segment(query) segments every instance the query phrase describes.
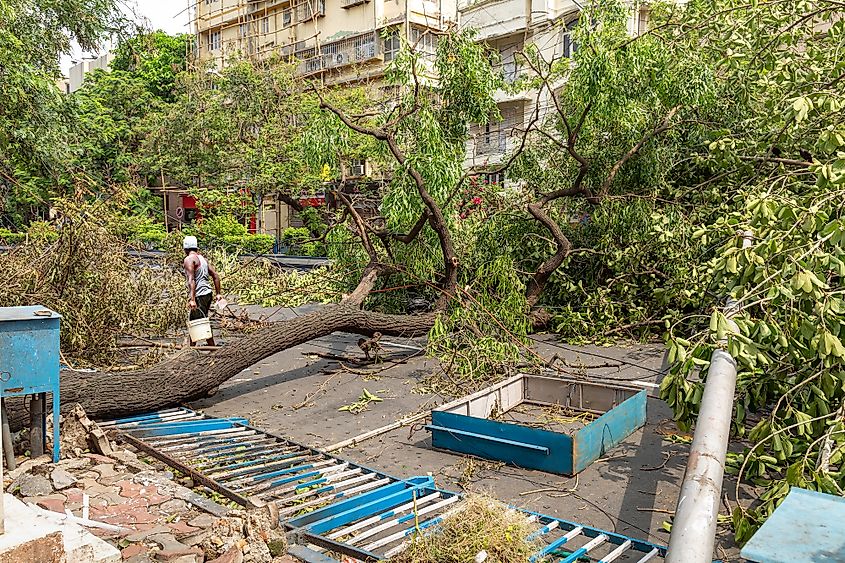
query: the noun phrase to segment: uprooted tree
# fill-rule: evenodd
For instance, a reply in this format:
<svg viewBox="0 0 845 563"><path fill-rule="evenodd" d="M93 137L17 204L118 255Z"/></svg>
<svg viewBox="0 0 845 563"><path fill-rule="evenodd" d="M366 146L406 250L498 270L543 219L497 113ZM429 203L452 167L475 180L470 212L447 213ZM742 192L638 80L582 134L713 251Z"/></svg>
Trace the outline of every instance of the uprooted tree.
<svg viewBox="0 0 845 563"><path fill-rule="evenodd" d="M185 353L150 368L128 372L62 373L63 402L80 402L93 417L117 416L161 407L201 395L269 355L336 331L410 335L429 333L431 351L451 364L460 381L475 382L494 373L504 363L517 360L526 348L525 338L533 326L549 321L540 296L571 251L569 217L582 202L598 207L620 192L619 184L652 171L668 132L682 124L681 100L695 105L704 87L687 86L686 67L675 57L660 53L660 41L648 35L633 39L625 35L626 9L614 4L592 8L591 18L582 18L575 66L567 59L544 60L537 52L525 52L526 76L518 85L537 97L528 122L510 133L516 148L490 173L514 168L520 187L483 194L492 204L474 211L465 204L474 184L463 167L470 124L484 124L500 116L493 94L505 84L491 66L491 53L467 31L439 34L437 53L433 63L408 45L390 66L386 80L400 88L363 110L337 106L330 90L312 88L319 110L311 119L299 161L337 179L334 195L341 208L325 236L338 270L358 273L343 299L316 312L264 328L234 344L205 355ZM367 145L390 176L377 215L364 214L345 187L344 157ZM430 302L430 312L418 315L390 314L398 309L384 291L392 287L411 287ZM529 256L521 253L520 242L539 233L545 242ZM273 92L254 108L240 107L238 113L272 113ZM657 90L637 75L648 61L649 76L665 75ZM655 197L647 178L630 197ZM263 83L252 67L243 69L250 82L273 84L273 71ZM554 107L551 118L540 118L542 102ZM18 421L23 411L13 409L12 420ZM601 69L613 71L602 80ZM276 103L289 103L276 95Z"/></svg>
<svg viewBox="0 0 845 563"><path fill-rule="evenodd" d="M158 408L203 395L247 367L274 353L336 331L410 335L429 333L432 353L450 361L461 380L471 382L492 375L501 363L519 359L532 324L546 321L540 297L550 278L569 255L571 247L560 224L567 223L571 208L554 208L559 199L577 197L593 205L610 196L617 179L636 175L640 161L675 123L679 96L695 103L679 86L685 71L668 55L652 62L654 73L669 73L664 90L650 97L646 82L629 90L635 102L627 101L621 92L610 96L595 77L600 66L615 58L613 89L635 77L639 63L655 56L659 49L653 38L631 39L625 34L626 12L619 6L595 8L592 21L603 21L600 30L584 17L579 39L584 45L574 67L566 60L545 61L534 52L524 53L529 68L522 86L536 95L536 107L526 125L511 132L515 147L505 160L487 172L514 168L526 178L519 189L484 195L497 200L496 206L471 213L464 198L473 184L463 167L470 124L484 124L499 117L493 94L505 84L492 68L490 52L467 31L440 34L433 63L408 45L389 67L387 81L400 87L397 94L373 101L372 107L360 112L336 105L330 91L315 87L312 92L321 111L314 115L301 147L311 168L336 176L335 197L341 208L325 236L337 268L359 274L343 299L316 312L260 329L237 343L205 355L187 352L150 368L128 372L62 373L62 393L64 402L80 402L93 417L117 416ZM371 157L390 171L377 215L363 213L346 187L344 160L356 146L374 145ZM409 287L429 301L430 311L419 315L397 314L382 289ZM550 235L541 251L527 261L521 258L513 227ZM631 102L641 106L609 148L601 131L622 118ZM539 128L541 99L555 107L552 117ZM530 175L540 168L553 168L559 175L540 182ZM602 159L584 156L582 136L595 152L604 143ZM543 140L549 140L565 154L557 155ZM24 411L12 409L12 421L18 421ZM266 104L258 104L258 111L267 113Z"/></svg>

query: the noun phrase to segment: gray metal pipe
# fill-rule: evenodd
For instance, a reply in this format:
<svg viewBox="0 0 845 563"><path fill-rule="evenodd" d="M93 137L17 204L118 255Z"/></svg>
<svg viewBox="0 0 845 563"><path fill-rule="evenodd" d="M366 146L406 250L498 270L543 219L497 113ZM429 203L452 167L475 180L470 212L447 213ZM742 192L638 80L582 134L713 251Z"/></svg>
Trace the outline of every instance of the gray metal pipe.
<svg viewBox="0 0 845 563"><path fill-rule="evenodd" d="M713 555L725 461L729 437L737 373L736 362L726 351L719 349L712 356L685 475L679 496L666 559L666 563L711 563Z"/></svg>
<svg viewBox="0 0 845 563"><path fill-rule="evenodd" d="M712 353L686 470L678 499L665 563L712 563L726 455L729 441L737 376L737 364L725 349L717 349ZM730 318L737 312L739 305L729 298L725 311L729 324L736 328ZM747 230L742 233L744 250L751 246L754 234Z"/></svg>

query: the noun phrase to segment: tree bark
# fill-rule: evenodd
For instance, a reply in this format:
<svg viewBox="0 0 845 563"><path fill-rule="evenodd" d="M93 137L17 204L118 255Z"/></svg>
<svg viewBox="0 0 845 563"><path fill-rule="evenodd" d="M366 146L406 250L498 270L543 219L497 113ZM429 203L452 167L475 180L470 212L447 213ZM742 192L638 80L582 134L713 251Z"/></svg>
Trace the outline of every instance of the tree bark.
<svg viewBox="0 0 845 563"><path fill-rule="evenodd" d="M396 336L414 336L424 334L434 325L436 313L421 315L391 315L365 311L349 304L343 303L326 307L311 313L276 323L257 331L234 343L208 354L187 350L161 363L146 369L126 372L86 372L63 371L61 375L61 402L64 407L79 402L91 418L99 419L119 417L170 407L203 396L243 370L276 353L336 332L347 332L370 336L375 332ZM28 417L22 398L9 398L7 404L10 423L15 430L24 426Z"/></svg>

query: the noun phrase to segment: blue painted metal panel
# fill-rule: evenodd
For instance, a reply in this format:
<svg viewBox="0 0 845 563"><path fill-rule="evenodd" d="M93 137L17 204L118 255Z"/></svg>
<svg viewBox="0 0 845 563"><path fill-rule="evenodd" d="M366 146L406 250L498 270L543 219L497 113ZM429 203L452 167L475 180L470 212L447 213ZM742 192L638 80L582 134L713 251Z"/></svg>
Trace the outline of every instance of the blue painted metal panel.
<svg viewBox="0 0 845 563"><path fill-rule="evenodd" d="M58 389L59 381L59 355L60 315L52 312L50 316L36 316L35 311L47 311L42 307L24 307L0 308L0 371L4 374L0 381L0 391L4 396L21 395L44 392L52 392Z"/></svg>
<svg viewBox="0 0 845 563"><path fill-rule="evenodd" d="M249 422L243 418L221 419L213 419L209 418L204 420L183 422L173 422L153 423L144 426L133 433L134 436L141 439L155 437L173 436L183 434L187 435L226 429L235 428L239 425L245 425Z"/></svg>
<svg viewBox="0 0 845 563"><path fill-rule="evenodd" d="M762 526L741 550L741 556L756 563L787 563L802 562L823 563L845 562L845 498L793 487L784 500Z"/></svg>
<svg viewBox="0 0 845 563"><path fill-rule="evenodd" d="M411 500L415 494L419 497L421 488L433 486L433 479L429 477L416 477L409 480L395 482L375 490L328 506L314 511L300 517L289 520L286 525L292 528L305 528L310 532L318 534L347 524L363 517L384 511L394 506Z"/></svg>
<svg viewBox="0 0 845 563"><path fill-rule="evenodd" d="M632 541L632 549L638 552L647 553L654 549L658 549L658 555L664 556L666 552L666 547L633 538L620 534L581 524L575 522L530 511L524 510L519 510L527 514L536 516L539 522L546 526L556 521L557 525L556 528L567 532L578 528L582 528L582 534L586 537L591 539L603 534L609 537L608 542L614 545L621 545L626 541Z"/></svg>
<svg viewBox="0 0 845 563"><path fill-rule="evenodd" d="M284 517L316 506L361 494L398 479L360 465L339 459L248 425L248 420L241 418L218 419L206 416L187 409L170 409L165 411L102 423L105 428L119 430L127 441L192 477L198 482L244 505L259 505L274 501Z"/></svg>
<svg viewBox="0 0 845 563"><path fill-rule="evenodd" d="M0 396L6 397L44 393L52 393L53 431L53 461L58 462L60 457L59 422L60 392L60 315L41 306L0 308ZM41 421L42 429L46 429L46 415L47 409L45 404L45 418Z"/></svg>
<svg viewBox="0 0 845 563"><path fill-rule="evenodd" d="M302 542L319 546L330 551L355 554L357 558L384 559L387 553L397 550L418 529L437 534L437 526L451 507L456 506L460 497L457 493L435 489L432 477L418 477L400 480L262 431L232 419L213 419L185 409L176 409L162 414L144 415L120 421L124 425L105 423L131 434L151 433L144 443L166 449L169 455L177 456L180 462L207 472L207 479L219 477L222 486L247 497L273 482L277 493L282 523ZM555 549L572 544L569 553L582 549L587 540L602 534L608 537L607 544L614 548L630 541L630 554L638 558L654 550L659 557L665 555L665 548L614 533L535 513L521 511L528 517L536 518L541 528L534 538L542 541L547 553L561 556ZM343 485L331 476L345 472L355 474L354 479L375 477L372 488L361 490L355 485ZM278 442L264 449L248 445L269 439ZM311 551L314 561L328 563L335 560ZM344 541L358 534L367 539L354 546ZM227 441L244 450L218 450ZM200 464L192 456L209 449L218 453L200 456ZM182 421L166 420L175 416L190 416ZM563 542L560 537L571 532L573 539ZM600 557L591 551L589 559L596 562ZM274 477L291 474L282 483ZM351 536L345 531L347 527L356 530ZM196 429L205 429L208 434L198 434Z"/></svg>
<svg viewBox="0 0 845 563"><path fill-rule="evenodd" d="M574 474L582 471L597 459L603 456L611 448L617 445L633 432L645 424L647 395L644 389L623 402L576 432L574 437L573 458Z"/></svg>
<svg viewBox="0 0 845 563"><path fill-rule="evenodd" d="M497 438L497 442L439 429L432 429L432 445L437 448L460 452L488 459L494 459L521 467L557 473L568 474L572 472L573 448L572 438L568 435L541 429L527 427L512 423L496 421L435 410L432 414L432 427L450 429ZM539 450L513 444L516 442L531 445L545 449Z"/></svg>

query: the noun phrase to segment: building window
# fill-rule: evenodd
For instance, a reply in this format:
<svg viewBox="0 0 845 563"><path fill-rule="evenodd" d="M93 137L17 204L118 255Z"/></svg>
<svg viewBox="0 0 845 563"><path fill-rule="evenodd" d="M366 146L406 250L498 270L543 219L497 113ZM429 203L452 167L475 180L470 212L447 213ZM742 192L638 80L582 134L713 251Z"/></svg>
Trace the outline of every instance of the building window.
<svg viewBox="0 0 845 563"><path fill-rule="evenodd" d="M383 40L383 46L384 60L385 62L392 61L398 54L401 48L401 42L399 36L398 31L394 29L388 33L388 34Z"/></svg>
<svg viewBox="0 0 845 563"><path fill-rule="evenodd" d="M503 45L499 47L499 52L502 68L503 78L506 82L511 83L517 79L519 70L516 56L521 47L521 43L512 43L507 45Z"/></svg>
<svg viewBox="0 0 845 563"><path fill-rule="evenodd" d="M411 27L411 44L415 46L415 49L419 52L434 54L436 53L437 46L439 37L427 29L415 27Z"/></svg>
<svg viewBox="0 0 845 563"><path fill-rule="evenodd" d="M213 3L217 1L215 0L205 0L205 4L207 5L211 5Z"/></svg>
<svg viewBox="0 0 845 563"><path fill-rule="evenodd" d="M353 178L362 177L366 176L366 161L363 159L354 159L350 161L349 168L349 175Z"/></svg>
<svg viewBox="0 0 845 563"><path fill-rule="evenodd" d="M214 31L209 33L209 38L208 42L209 50L212 51L219 50L222 46L222 40L221 31Z"/></svg>
<svg viewBox="0 0 845 563"><path fill-rule="evenodd" d="M289 27L292 23L292 9L288 9L283 11L283 27Z"/></svg>
<svg viewBox="0 0 845 563"><path fill-rule="evenodd" d="M264 34L268 34L270 30L270 20L269 15L268 17L264 17L261 21L261 33Z"/></svg>
<svg viewBox="0 0 845 563"><path fill-rule="evenodd" d="M239 25L239 38L243 38L247 37L249 25L246 23L242 23L240 24Z"/></svg>
<svg viewBox="0 0 845 563"><path fill-rule="evenodd" d="M563 56L567 58L571 58L573 54L577 51L578 47L577 43L573 39L573 34L578 22L577 18L567 24L563 36Z"/></svg>

